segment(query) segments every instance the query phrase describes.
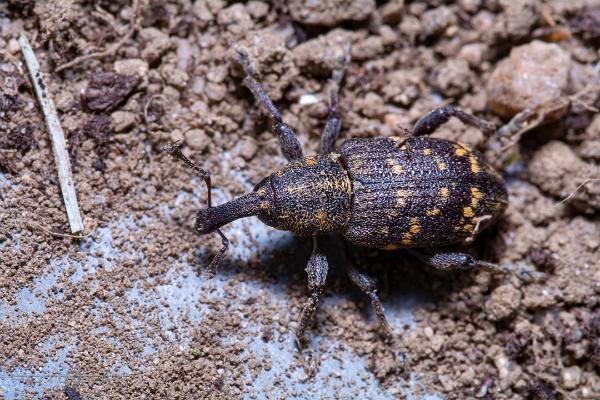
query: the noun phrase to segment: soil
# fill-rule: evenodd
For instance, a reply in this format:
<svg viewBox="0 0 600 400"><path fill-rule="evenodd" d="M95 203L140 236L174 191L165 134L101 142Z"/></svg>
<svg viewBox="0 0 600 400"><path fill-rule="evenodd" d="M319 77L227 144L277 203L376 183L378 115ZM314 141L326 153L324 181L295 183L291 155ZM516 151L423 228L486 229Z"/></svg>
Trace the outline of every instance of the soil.
<svg viewBox="0 0 600 400"><path fill-rule="evenodd" d="M12 1L0 4L0 398L170 398L402 398L565 399L600 398L600 182L600 146L598 89L584 91L598 82L600 0L349 1L345 0L268 2L185 1ZM428 110L451 103L499 125L508 122L491 110L506 109L489 91L510 86L493 78L496 67L527 51L510 51L534 41L552 44L558 65L537 71L561 71L558 100L566 102L558 118L548 118L503 152L499 165L508 185L511 202L500 222L480 235L471 250L481 258L507 266L514 272L502 275L482 271L442 272L426 267L406 253L356 249L356 262L374 277L396 340L384 340L367 299L336 266L335 250L323 302L310 332L311 340L300 352L293 337L307 293L305 270L311 243L265 227L254 218L238 221L223 229L232 243L215 278L208 280L203 269L221 245L218 235L196 236L193 229L195 211L205 206L206 190L203 181L160 149L181 139L185 154L211 172L216 204L243 194L285 162L267 119L243 84L230 41L246 48L265 88L282 111L284 120L296 131L307 154L315 153L328 111L329 78L348 46L351 57L340 92L341 138L400 135ZM85 227L84 238L71 238L48 134L21 59L17 37L24 32L33 44L67 136L76 189ZM434 134L484 150L491 146L479 131L452 120ZM109 49L114 50L57 72L56 68L82 55ZM515 93L539 105L534 91ZM512 80L510 68L497 76Z"/></svg>

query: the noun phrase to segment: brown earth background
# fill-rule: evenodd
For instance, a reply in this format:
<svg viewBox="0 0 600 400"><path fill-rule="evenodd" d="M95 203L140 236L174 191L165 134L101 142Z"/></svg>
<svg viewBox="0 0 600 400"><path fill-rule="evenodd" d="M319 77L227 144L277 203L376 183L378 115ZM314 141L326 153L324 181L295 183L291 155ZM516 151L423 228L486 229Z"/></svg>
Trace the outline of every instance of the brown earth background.
<svg viewBox="0 0 600 400"><path fill-rule="evenodd" d="M600 183L600 154L599 78L600 2L591 0L519 0L401 1L348 0L251 2L204 1L0 1L0 398L98 399L137 398L200 399L264 398L563 399L600 399L600 217ZM507 180L511 202L501 221L478 238L472 251L481 258L509 266L515 273L495 276L487 272L440 272L426 267L406 253L360 249L357 262L374 276L398 344L391 345L382 338L368 300L333 263L324 299L310 332L311 342L300 352L293 337L307 292L305 270L311 243L265 227L255 219L240 220L224 228L233 244L214 279L208 280L202 270L221 244L217 235L199 237L193 232L194 212L205 205L206 188L200 179L159 149L178 139L185 143L184 152L211 172L217 205L249 191L260 179L285 163L267 118L242 84L242 74L228 40L247 49L262 82L309 154L315 153L328 111L329 77L349 45L351 57L340 92L341 138L397 135L433 108L451 103L500 125L528 106L542 114L538 126L528 126L520 141L499 152L498 138L487 139L478 131L453 120L434 134L487 151ZM31 40L67 136L77 194L86 229L81 240L60 236L69 232L50 141L16 41L22 32ZM112 50L60 69L78 56ZM408 365L399 363L399 350L408 355Z"/></svg>

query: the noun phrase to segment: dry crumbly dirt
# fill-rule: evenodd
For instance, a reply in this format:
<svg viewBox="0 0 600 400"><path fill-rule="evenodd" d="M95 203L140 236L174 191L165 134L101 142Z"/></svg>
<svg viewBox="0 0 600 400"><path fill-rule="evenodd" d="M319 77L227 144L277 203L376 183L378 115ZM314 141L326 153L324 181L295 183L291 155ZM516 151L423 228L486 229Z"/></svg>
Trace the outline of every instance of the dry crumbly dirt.
<svg viewBox="0 0 600 400"><path fill-rule="evenodd" d="M526 133L520 142L504 152L500 166L509 186L510 206L498 224L479 237L473 250L479 257L512 267L514 275L492 275L487 272L440 272L425 267L405 253L359 249L356 261L374 276L397 341L391 345L382 338L368 301L334 265L306 350L298 352L293 335L307 293L304 270L311 243L266 229L255 219L239 221L224 229L233 244L214 280L207 280L202 269L221 244L217 235L197 237L192 230L195 210L205 205L204 183L159 149L178 139L185 143L184 152L211 172L217 204L242 194L285 162L265 116L244 86L228 40L246 48L263 84L309 154L317 151L318 139L328 112L328 78L349 45L351 58L341 90L342 138L391 135L411 126L423 113L443 104L454 104L498 124L506 122L489 110L492 71L516 48L536 40L555 44L562 53L560 96L567 98L598 80L600 1L589 0L350 1L346 0L249 2L141 0L138 19L131 3L120 1L6 1L0 7L0 398L163 398L176 399L287 398L600 399L600 218L600 183L591 181L565 202L558 203L586 180L600 177L600 120L597 90L570 100L559 118ZM60 237L68 228L48 134L20 58L17 37L24 32L33 43L68 139L75 184L86 229L83 240ZM453 120L434 134L484 149L485 137ZM55 68L81 55L108 48L129 32L133 20L140 25L114 54L86 61L57 73ZM410 359L404 369L398 359L402 350Z"/></svg>

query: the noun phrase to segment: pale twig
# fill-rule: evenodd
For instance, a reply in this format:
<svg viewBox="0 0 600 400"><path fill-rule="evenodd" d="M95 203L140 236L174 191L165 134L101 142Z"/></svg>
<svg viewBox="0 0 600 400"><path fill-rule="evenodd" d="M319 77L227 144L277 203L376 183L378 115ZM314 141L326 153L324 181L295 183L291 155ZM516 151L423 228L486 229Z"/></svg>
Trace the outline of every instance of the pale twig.
<svg viewBox="0 0 600 400"><path fill-rule="evenodd" d="M39 64L28 40L24 35L20 35L19 42L22 53L31 78L31 80L49 131L58 172L58 176L72 234L77 234L84 231L84 227L78 205L67 147L64 133L59 121L54 103L45 91L47 86L43 81L42 75Z"/></svg>
<svg viewBox="0 0 600 400"><path fill-rule="evenodd" d="M576 189L572 192L565 198L553 206L557 207L566 202L574 196L580 189L586 185L591 182L598 181L600 181L600 178L591 178L587 179L579 185L578 185Z"/></svg>
<svg viewBox="0 0 600 400"><path fill-rule="evenodd" d="M119 30L116 22L113 16L101 7L99 6L101 5L96 5L95 10L96 11L93 11L94 16L95 16L103 21L108 25L109 25L114 32L119 33Z"/></svg>
<svg viewBox="0 0 600 400"><path fill-rule="evenodd" d="M597 93L600 88L600 85L596 84L589 84L579 92L572 95L568 97L568 98L571 103L575 103L581 106L590 112L600 112L600 110L592 105L582 100L580 98L589 93Z"/></svg>
<svg viewBox="0 0 600 400"><path fill-rule="evenodd" d="M80 63L91 59L102 58L113 55L130 39L139 28L138 20L140 12L141 4L141 0L133 0L133 14L130 25L131 25L129 31L121 39L105 50L81 56L56 68L55 72L59 72L65 69L70 68Z"/></svg>

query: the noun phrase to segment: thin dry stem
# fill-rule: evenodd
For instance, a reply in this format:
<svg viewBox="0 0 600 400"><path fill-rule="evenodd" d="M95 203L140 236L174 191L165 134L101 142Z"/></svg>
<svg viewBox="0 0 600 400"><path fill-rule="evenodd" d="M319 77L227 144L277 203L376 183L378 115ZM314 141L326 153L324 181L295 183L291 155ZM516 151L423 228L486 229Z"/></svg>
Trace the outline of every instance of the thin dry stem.
<svg viewBox="0 0 600 400"><path fill-rule="evenodd" d="M69 68L70 68L83 62L92 59L102 58L113 55L130 39L139 28L139 18L141 6L141 0L133 0L133 5L134 13L131 20L129 31L117 42L105 50L81 56L56 68L56 73Z"/></svg>
<svg viewBox="0 0 600 400"><path fill-rule="evenodd" d="M579 185L578 185L576 189L572 192L565 198L553 206L557 207L571 199L578 191L586 185L591 182L598 181L600 181L600 178L591 178L587 179Z"/></svg>
<svg viewBox="0 0 600 400"><path fill-rule="evenodd" d="M50 230L36 223L29 223L29 227L36 230L42 231L42 232L54 237L59 237L75 239L81 240L87 237L91 234L91 231L86 234L80 235L75 235L56 232Z"/></svg>

